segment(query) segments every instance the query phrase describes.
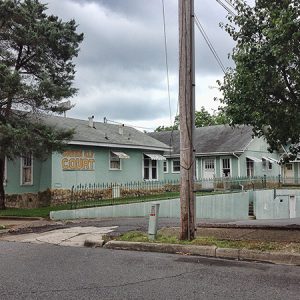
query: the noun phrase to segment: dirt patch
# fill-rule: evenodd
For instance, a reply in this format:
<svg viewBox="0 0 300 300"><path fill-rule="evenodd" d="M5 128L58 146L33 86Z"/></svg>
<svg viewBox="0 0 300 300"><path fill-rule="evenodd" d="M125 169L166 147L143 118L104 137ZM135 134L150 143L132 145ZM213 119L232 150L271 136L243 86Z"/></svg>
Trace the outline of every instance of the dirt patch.
<svg viewBox="0 0 300 300"><path fill-rule="evenodd" d="M300 230L280 230L272 229L274 230L266 229L251 229L229 228L204 228L200 227L202 228L197 228L196 237L212 237L218 239L238 241L252 241L269 242L300 243ZM172 228L162 228L158 232L166 236L174 236L179 237L180 228Z"/></svg>

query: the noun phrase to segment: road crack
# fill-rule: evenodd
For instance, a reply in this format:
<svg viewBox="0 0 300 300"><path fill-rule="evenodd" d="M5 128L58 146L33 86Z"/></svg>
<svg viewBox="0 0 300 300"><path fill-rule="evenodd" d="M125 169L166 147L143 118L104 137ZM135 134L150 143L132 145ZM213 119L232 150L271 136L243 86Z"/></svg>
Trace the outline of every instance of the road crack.
<svg viewBox="0 0 300 300"><path fill-rule="evenodd" d="M196 270L188 272L183 272L178 274L153 278L142 280L124 283L112 285L106 285L86 287L80 287L72 289L52 289L39 291L21 292L23 293L16 292L18 293L8 293L0 294L0 298L5 296L26 295L32 295L50 293L57 292L55 293L78 291L91 290L104 289L117 288L140 284L162 280L177 278L182 276L194 274L199 272L199 270Z"/></svg>

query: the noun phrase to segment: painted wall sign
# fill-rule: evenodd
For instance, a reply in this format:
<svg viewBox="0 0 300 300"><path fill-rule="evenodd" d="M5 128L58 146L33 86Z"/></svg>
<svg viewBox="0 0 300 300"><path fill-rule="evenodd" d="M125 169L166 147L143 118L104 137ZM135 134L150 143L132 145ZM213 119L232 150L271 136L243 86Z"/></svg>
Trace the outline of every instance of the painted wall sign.
<svg viewBox="0 0 300 300"><path fill-rule="evenodd" d="M65 171L93 171L95 167L94 151L88 150L68 150L63 152L63 157L61 161L62 170Z"/></svg>

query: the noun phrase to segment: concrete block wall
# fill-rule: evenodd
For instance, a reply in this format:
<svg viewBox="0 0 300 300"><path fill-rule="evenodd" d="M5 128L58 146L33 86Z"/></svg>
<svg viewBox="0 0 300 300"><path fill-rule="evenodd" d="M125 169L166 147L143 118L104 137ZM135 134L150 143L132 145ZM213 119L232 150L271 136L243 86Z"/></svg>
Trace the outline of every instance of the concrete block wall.
<svg viewBox="0 0 300 300"><path fill-rule="evenodd" d="M110 206L91 208L73 210L57 211L50 212L50 218L54 220L85 218L98 218L121 217L141 217L148 216L152 204L160 203L159 216L161 217L180 218L180 199L173 199L171 200L165 200L141 203L136 203L121 205ZM196 200L196 217L201 219L205 218L222 219L248 219L249 192L242 192L242 193L213 195L211 196L198 196Z"/></svg>

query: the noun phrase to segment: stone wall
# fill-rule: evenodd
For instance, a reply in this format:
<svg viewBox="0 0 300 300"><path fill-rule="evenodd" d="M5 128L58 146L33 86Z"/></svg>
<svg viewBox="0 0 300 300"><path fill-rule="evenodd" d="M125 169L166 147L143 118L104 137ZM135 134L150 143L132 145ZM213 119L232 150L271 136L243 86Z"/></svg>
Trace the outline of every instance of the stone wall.
<svg viewBox="0 0 300 300"><path fill-rule="evenodd" d="M72 191L69 189L55 189L51 190L49 189L45 191L37 193L32 193L16 194L6 195L5 203L7 208L35 208L51 206L57 206L65 204L71 203L72 199ZM73 201L86 201L94 199L112 199L112 189L102 189L100 190L92 189L89 190L78 190L74 191L73 196Z"/></svg>
<svg viewBox="0 0 300 300"><path fill-rule="evenodd" d="M47 191L36 193L32 193L16 194L6 195L5 204L7 208L32 208L45 207L51 205L51 194L50 190L45 190Z"/></svg>
<svg viewBox="0 0 300 300"><path fill-rule="evenodd" d="M37 208L42 207L53 206L63 204L70 202L71 196L71 190L52 190L48 189L43 192L34 193L14 194L6 195L5 204L7 208Z"/></svg>

